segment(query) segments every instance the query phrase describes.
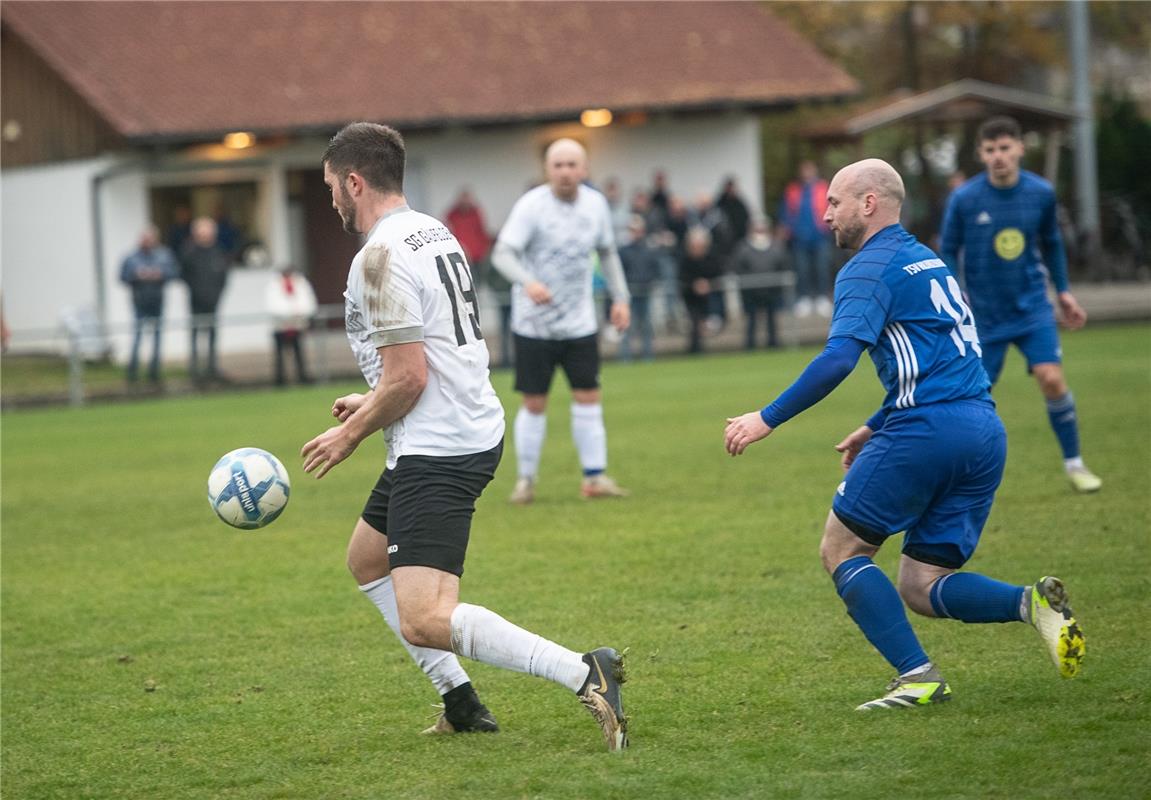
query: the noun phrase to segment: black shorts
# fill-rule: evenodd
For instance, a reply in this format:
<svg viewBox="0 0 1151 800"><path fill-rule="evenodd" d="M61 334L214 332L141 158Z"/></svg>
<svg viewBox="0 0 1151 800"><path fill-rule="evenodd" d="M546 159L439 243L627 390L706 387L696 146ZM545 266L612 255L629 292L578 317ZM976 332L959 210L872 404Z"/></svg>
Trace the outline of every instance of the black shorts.
<svg viewBox="0 0 1151 800"><path fill-rule="evenodd" d="M548 340L525 337L516 334L514 338L515 348L515 391L527 394L547 394L556 366L562 366L572 389L599 389L600 359L596 335L566 340Z"/></svg>
<svg viewBox="0 0 1151 800"><path fill-rule="evenodd" d="M482 453L448 457L414 455L400 456L394 469L385 470L374 487L361 515L368 524L388 537L389 567L425 566L462 576L464 562L476 500L493 477L501 459L503 442Z"/></svg>

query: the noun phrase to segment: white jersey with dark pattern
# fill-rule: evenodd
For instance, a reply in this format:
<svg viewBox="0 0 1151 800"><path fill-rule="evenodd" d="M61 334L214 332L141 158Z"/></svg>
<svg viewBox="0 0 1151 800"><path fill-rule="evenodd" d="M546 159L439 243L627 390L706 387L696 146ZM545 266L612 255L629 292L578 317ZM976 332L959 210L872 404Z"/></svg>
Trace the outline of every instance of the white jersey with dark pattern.
<svg viewBox="0 0 1151 800"><path fill-rule="evenodd" d="M427 385L412 410L383 431L387 446L387 466L393 469L398 458L405 455L457 456L487 451L504 438L503 408L489 379L489 354L479 325L477 301L471 272L458 242L441 221L403 206L383 216L371 230L362 249L352 261L345 293L345 317L347 334L356 360L368 384L374 388L382 378L383 365L377 347L421 341L427 362Z"/></svg>
<svg viewBox="0 0 1151 800"><path fill-rule="evenodd" d="M541 305L534 303L518 284L512 290L512 331L519 335L538 339L559 340L579 338L595 334L598 328L593 296L593 278L596 250L614 246L610 207L601 192L581 184L573 202L561 201L546 184L531 189L517 201L499 235L499 240L522 254L524 268L551 290L552 302Z"/></svg>

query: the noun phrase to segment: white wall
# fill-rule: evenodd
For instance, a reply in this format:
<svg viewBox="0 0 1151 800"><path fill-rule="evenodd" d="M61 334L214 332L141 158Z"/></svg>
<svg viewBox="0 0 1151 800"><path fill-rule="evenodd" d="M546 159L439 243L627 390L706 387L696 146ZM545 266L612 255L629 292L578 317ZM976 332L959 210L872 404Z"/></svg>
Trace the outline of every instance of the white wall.
<svg viewBox="0 0 1151 800"><path fill-rule="evenodd" d="M543 180L542 153L548 143L561 136L573 134L588 145L592 181L599 184L612 175L618 178L627 198L635 188L650 188L655 170L665 170L671 190L690 204L700 190L716 195L723 177L734 175L746 201L755 210L763 210L759 119L747 114L725 113L713 117L687 120L656 118L644 126L589 129L576 125L535 126L479 132L456 130L408 136L409 160L420 160L428 213L444 215L463 185L471 186L494 233L498 229L516 200L528 186Z"/></svg>
<svg viewBox="0 0 1151 800"><path fill-rule="evenodd" d="M96 278L90 196L91 178L113 163L108 158L18 169L5 169L0 175L0 284L6 321L13 330L55 329L58 325L60 309L67 306L95 306ZM12 344L18 346L22 341L17 337Z"/></svg>
<svg viewBox="0 0 1151 800"><path fill-rule="evenodd" d="M15 351L65 346L62 335L45 340L28 332L59 328L60 310L67 306L98 307L91 186L99 174L105 311L114 357L126 358L132 314L128 289L118 282L120 265L149 221L149 189L154 185L245 179L258 181L260 213L274 265L291 260L292 238L286 195L285 170L318 166L326 140L299 141L283 149L256 153L248 164L238 159L204 168L205 153L193 153L196 163L177 157L152 170L126 160L105 159L2 171L0 287ZM627 194L637 187L650 187L654 170L666 171L671 189L690 203L701 190L714 195L724 177L733 174L752 209L762 209L759 123L752 115L733 112L687 120L655 117L645 126L586 129L576 124L514 127L480 132L455 129L407 136L413 182L412 203L429 214L444 215L463 185L472 187L495 234L515 201L530 186L542 180L542 153L549 141L572 134L588 144L593 182L616 176ZM233 271L219 311L223 317L246 320L243 324L221 328L221 352L265 351L271 338L270 324L263 320L263 287L272 274L266 270L237 269ZM187 294L182 283L169 284L165 312L170 329L165 338L165 359L186 359Z"/></svg>

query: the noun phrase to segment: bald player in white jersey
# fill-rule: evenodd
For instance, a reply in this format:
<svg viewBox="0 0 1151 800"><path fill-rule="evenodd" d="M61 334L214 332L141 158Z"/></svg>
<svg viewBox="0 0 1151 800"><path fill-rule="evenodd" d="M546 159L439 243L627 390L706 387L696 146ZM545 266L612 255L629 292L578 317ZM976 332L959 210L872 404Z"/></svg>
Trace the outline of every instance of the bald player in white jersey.
<svg viewBox="0 0 1151 800"><path fill-rule="evenodd" d="M512 328L515 346L515 386L523 401L514 424L518 479L510 501L517 504L532 503L546 429L546 410L551 381L557 366L562 366L572 391L571 427L583 474L580 493L586 498L621 497L627 494L607 474L607 445L599 379L598 325L593 293L594 259L597 255L612 301L610 315L612 324L622 333L630 324L630 297L614 241L611 212L605 196L582 183L589 175L585 148L570 138L552 142L545 154L546 183L528 191L514 206L492 252L492 263L513 285Z"/></svg>
<svg viewBox="0 0 1151 800"><path fill-rule="evenodd" d="M627 724L619 689L624 679L622 657L610 647L579 654L524 630L484 607L458 602L459 587L476 499L493 477L501 457L504 422L502 407L489 380L488 353L479 322L474 283L460 244L440 221L410 209L403 194L404 144L396 130L373 123L353 123L334 136L324 154L324 178L347 232L367 235L367 242L351 263L346 294L346 330L370 391L337 398L331 412L341 422L303 445L304 470L321 478L373 433L382 429L387 445L387 464L355 527L348 547L348 566L354 578L444 698L444 714L426 733L497 732L495 719L479 699L455 656L462 655L488 664L547 678L573 690L597 721L612 752L627 747Z"/></svg>

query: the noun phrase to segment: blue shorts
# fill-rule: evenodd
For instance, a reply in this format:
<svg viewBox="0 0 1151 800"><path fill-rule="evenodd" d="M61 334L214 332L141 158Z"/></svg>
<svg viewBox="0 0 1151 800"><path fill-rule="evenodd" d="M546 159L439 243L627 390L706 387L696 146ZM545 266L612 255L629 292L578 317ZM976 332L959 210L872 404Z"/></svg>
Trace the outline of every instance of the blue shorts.
<svg viewBox="0 0 1151 800"><path fill-rule="evenodd" d="M933 404L892 413L859 453L834 497L833 511L840 520L860 538L878 547L889 537L906 530L902 553L920 562L948 568L959 568L973 555L1003 474L1006 456L1006 433L992 403L973 400Z"/></svg>
<svg viewBox="0 0 1151 800"><path fill-rule="evenodd" d="M1051 363L1061 363L1062 352L1056 325L1052 323L1027 332L1013 339L993 342L981 342L982 362L992 384L996 383L1001 372L1009 345L1013 344L1017 346L1027 361L1028 373L1036 364Z"/></svg>

